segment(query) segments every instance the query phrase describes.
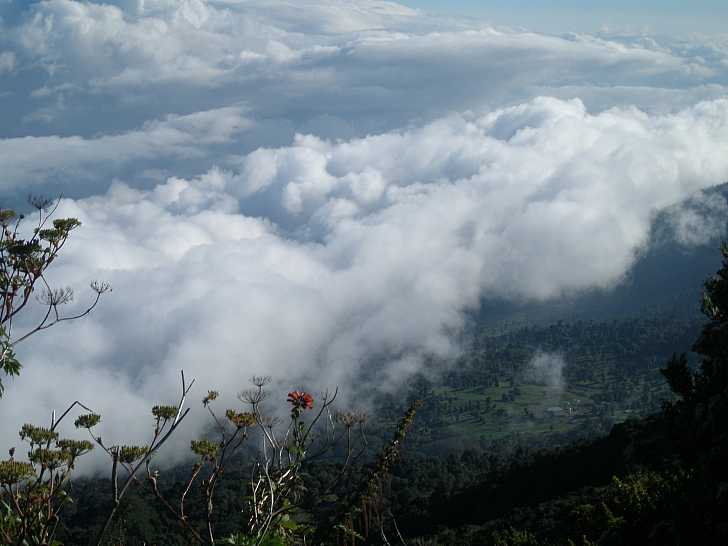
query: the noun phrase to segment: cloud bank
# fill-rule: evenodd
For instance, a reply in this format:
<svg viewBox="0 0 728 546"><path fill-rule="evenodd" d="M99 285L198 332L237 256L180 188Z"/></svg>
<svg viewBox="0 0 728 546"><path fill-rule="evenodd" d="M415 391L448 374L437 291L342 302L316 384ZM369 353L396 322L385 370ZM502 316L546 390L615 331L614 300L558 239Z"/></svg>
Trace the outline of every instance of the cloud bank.
<svg viewBox="0 0 728 546"><path fill-rule="evenodd" d="M135 442L150 407L175 395L180 368L199 381L199 398L207 387L220 389L230 401L251 374L272 374L292 386L342 387L353 395L371 388L394 388L431 355L448 358L459 351L454 335L483 297L542 300L619 283L649 240L651 223L657 212L728 179L728 100L725 93L728 44L715 37L686 42L643 36L551 36L434 18L387 1L119 1L107 4L49 0L3 15L0 62L0 113L9 120L0 133L0 196L8 203L27 191L65 194L58 213L83 221L51 275L54 284L80 287L94 278L111 281L115 291L88 319L51 330L18 348L26 368L3 400L2 445L12 445L19 423L42 419L68 402L70 393L106 415L104 434ZM676 221L688 243L698 220L687 212Z"/></svg>
<svg viewBox="0 0 728 546"><path fill-rule="evenodd" d="M655 212L728 176L728 100L703 103L674 115L650 116L636 109L611 110L592 116L580 102L540 98L519 106L498 110L481 117L450 116L417 129L337 142L301 135L291 147L258 150L245 157L238 171L213 170L193 180L172 178L150 190L139 190L117 181L104 195L62 202L59 214L78 217L84 223L52 277L60 285L101 278L111 281L116 291L89 320L52 331L22 349L29 368L6 397L12 423L33 411L22 400L61 404L71 391L97 408L110 403L100 381L124 399L146 401L128 404L143 413L157 397L171 394L180 368L215 388L234 386L233 395L252 374L269 373L299 381L351 386L362 377L383 388L400 383L425 355L452 356L457 351L450 334L462 327L464 310L476 307L482 295L537 300L618 283L646 242ZM33 370L69 379L64 389L55 381L53 394ZM375 376L366 376L373 356L380 360ZM257 216L245 204L256 201ZM125 409L126 420L136 410Z"/></svg>
<svg viewBox="0 0 728 546"><path fill-rule="evenodd" d="M691 43L672 38L633 36L546 35L490 27L470 21L443 20L393 3L370 0L304 0L300 2L204 0L95 3L70 0L48 0L32 4L10 3L0 38L0 49L12 54L14 70L8 75L0 108L7 137L51 132L88 137L100 131L133 131L146 121L244 102L267 129L255 137L283 145L297 132L344 138L395 129L411 123L423 124L448 112L501 107L542 95L582 99L590 108L601 109L629 102L649 111L676 109L725 94L728 45L721 37L696 37Z"/></svg>

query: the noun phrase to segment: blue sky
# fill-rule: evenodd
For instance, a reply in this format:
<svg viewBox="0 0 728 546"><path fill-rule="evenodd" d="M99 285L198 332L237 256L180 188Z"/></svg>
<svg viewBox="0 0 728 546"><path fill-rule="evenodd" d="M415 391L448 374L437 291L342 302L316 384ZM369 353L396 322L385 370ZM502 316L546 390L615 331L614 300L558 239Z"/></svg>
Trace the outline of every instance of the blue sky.
<svg viewBox="0 0 728 546"><path fill-rule="evenodd" d="M492 22L507 25L518 25L545 32L594 31L604 26L639 30L647 28L652 32L660 33L725 32L728 18L728 2L721 0L643 0L639 2L624 0L603 1L563 0L452 0L445 2L438 0L402 0L401 3L433 12L483 17Z"/></svg>
<svg viewBox="0 0 728 546"><path fill-rule="evenodd" d="M645 31L658 34L723 33L727 31L725 22L728 18L728 3L724 0L643 0L639 2L624 0L449 0L398 0L398 3L436 13L455 15L474 16L496 24L525 27L534 30L553 33L570 32L594 32L606 27L612 30ZM27 7L38 0L0 0L0 15L8 22L16 19L19 7ZM134 5L136 0L107 0L109 4Z"/></svg>

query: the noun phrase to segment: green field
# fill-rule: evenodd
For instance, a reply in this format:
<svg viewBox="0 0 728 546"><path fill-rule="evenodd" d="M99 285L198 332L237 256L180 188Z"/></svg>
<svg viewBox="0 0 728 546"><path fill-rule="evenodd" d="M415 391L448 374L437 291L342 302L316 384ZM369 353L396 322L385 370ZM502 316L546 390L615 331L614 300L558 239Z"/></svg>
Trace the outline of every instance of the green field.
<svg viewBox="0 0 728 546"><path fill-rule="evenodd" d="M684 347L683 336L692 329L681 320L666 320L663 316L660 320L644 319L629 321L560 323L555 325L515 328L498 335L486 332L475 338L471 348L438 379L429 380L420 378L410 384L407 399L421 398L425 403L418 417L417 442L425 445L449 443L460 446L475 442L492 442L514 437L533 438L570 434L583 437L605 432L615 423L656 412L671 394L659 370L675 348ZM535 354L556 354L564 362L557 384L532 380L528 373Z"/></svg>
<svg viewBox="0 0 728 546"><path fill-rule="evenodd" d="M578 383L562 388L531 384L522 384L515 387L504 384L499 386L455 388L451 387L438 387L426 400L426 404L437 405L438 409L427 413L428 417L433 414L428 423L432 436L449 437L466 437L490 440L514 434L547 434L568 432L584 426L591 421L615 423L656 410L659 406L659 400L669 395L662 379L655 376L652 381L644 381L635 385L621 403L609 403L600 401L604 396L615 388L613 380L603 383L596 381Z"/></svg>

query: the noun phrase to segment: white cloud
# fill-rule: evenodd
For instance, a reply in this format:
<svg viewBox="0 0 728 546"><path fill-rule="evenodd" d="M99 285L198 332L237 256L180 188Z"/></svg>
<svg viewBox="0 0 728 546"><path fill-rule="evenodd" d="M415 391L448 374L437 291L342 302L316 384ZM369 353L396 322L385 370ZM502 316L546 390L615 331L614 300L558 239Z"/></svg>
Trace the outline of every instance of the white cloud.
<svg viewBox="0 0 728 546"><path fill-rule="evenodd" d="M124 411L124 418L143 420L147 407L174 392L180 368L200 381L200 390L219 387L231 399L251 374L271 374L293 386L307 380L318 387L339 385L350 394L367 385L386 388L402 380L427 353L446 357L458 351L449 334L462 326L464 310L477 306L482 295L540 299L619 282L648 238L654 212L728 178L728 158L720 152L728 145L728 100L707 102L671 115L650 115L632 108L590 114L580 102L542 98L484 115L452 115L419 128L338 142L300 135L292 147L258 150L242 160L240 172L214 170L194 180L172 178L152 189L142 191L117 182L105 195L63 202L59 213L78 217L84 222L53 273L57 284L79 284L97 277L112 281L115 291L89 320L52 331L22 349L26 366L73 377L73 393L101 411L113 415L121 400L135 406ZM7 390L4 439L16 422L41 417L64 398L29 371ZM114 384L114 397L100 389ZM126 427L124 432L132 437L140 431Z"/></svg>
<svg viewBox="0 0 728 546"><path fill-rule="evenodd" d="M172 158L186 158L195 157L204 161L214 148L228 143L235 135L250 128L251 124L240 107L227 107L183 116L169 116L162 120L150 121L138 130L112 135L100 135L93 138L49 136L0 139L0 169L3 173L3 185L5 190L16 191L20 188L33 185L40 186L52 177L61 177L51 192L67 189L69 182L78 185L82 180L99 178L99 171L116 170L132 162L157 161ZM101 187L96 190L106 191L108 180L100 180Z"/></svg>
<svg viewBox="0 0 728 546"><path fill-rule="evenodd" d="M563 372L566 365L563 355L557 353L553 353L538 351L532 358L526 369L525 376L526 380L533 383L549 387L557 392L550 391L552 395L563 392L565 385L565 379L563 376Z"/></svg>
<svg viewBox="0 0 728 546"><path fill-rule="evenodd" d="M667 218L673 229L674 238L681 244L689 247L709 244L713 244L725 236L728 214L728 201L718 193L700 193L667 210Z"/></svg>
<svg viewBox="0 0 728 546"><path fill-rule="evenodd" d="M243 163L241 174L231 180L231 189L244 201L253 197L267 205L266 214L291 231L324 240L373 219L403 233L427 233L423 240L438 240L442 232L464 236L446 241L455 248L466 242L477 255L490 256L499 264L478 281L483 291L494 295L507 293L517 297L549 298L564 290L613 285L632 263L635 250L645 243L652 214L701 188L725 181L727 160L720 151L725 139L721 132L728 122L728 101L704 103L674 115L651 116L635 109L615 109L596 115L588 114L581 102L543 98L481 116L450 116L419 129L336 143L302 135L291 148L253 151ZM419 209L421 216L410 213L412 207ZM418 259L404 253L403 260Z"/></svg>
<svg viewBox="0 0 728 546"><path fill-rule="evenodd" d="M329 118L326 136L343 137L390 130L412 123L420 124L453 111L490 109L527 100L541 94L567 98L580 97L592 108L603 109L629 101L651 111L670 110L726 94L728 49L719 38L696 37L694 42L639 36L546 35L484 26L476 22L441 20L390 2L326 0L296 2L270 1L241 2L189 0L182 2L118 2L114 5L68 0L49 0L29 7L21 24L9 30L7 38L23 67L46 72L27 79L28 93L36 91L35 101L21 103L28 124L43 122L67 134L75 126L89 135L114 125L199 109L213 109L244 101L260 118L280 118L300 132L323 117ZM7 101L5 112L13 116L19 101ZM77 119L92 110L96 116Z"/></svg>
<svg viewBox="0 0 728 546"><path fill-rule="evenodd" d="M11 72L15 69L16 58L14 53L10 51L0 51L0 75L7 72Z"/></svg>

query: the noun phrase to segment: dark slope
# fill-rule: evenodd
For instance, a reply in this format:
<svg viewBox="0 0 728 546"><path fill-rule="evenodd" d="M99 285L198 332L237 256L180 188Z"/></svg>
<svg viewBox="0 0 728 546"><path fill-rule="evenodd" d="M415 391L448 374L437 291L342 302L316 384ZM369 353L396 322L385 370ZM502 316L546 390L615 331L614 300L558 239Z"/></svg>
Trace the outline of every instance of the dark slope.
<svg viewBox="0 0 728 546"><path fill-rule="evenodd" d="M698 314L702 283L720 266L720 258L715 251L721 240L728 237L728 218L721 237L715 237L698 245L687 246L677 241L669 210L657 215L652 227L649 246L641 251L634 265L619 284L610 290L594 290L571 295L557 300L541 303L526 302L515 303L497 299L482 300L480 309L471 316L476 329L480 326L489 326L507 321L548 323L560 320L590 320L621 319L643 315L670 314L677 312ZM728 183L708 191L708 195L717 194L728 200Z"/></svg>
<svg viewBox="0 0 728 546"><path fill-rule="evenodd" d="M666 363L663 373L677 399L665 403L661 412L651 417L615 426L607 437L564 449L538 454L529 461L491 475L483 482L442 499L433 499L432 512L423 518L450 531L440 531L440 538L457 536L460 544L534 545L539 544L653 544L668 545L699 544L728 544L728 368L728 245L722 251L722 268L704 284L705 298L702 305L707 321L692 349L700 358L699 367L690 367L685 358L676 356Z"/></svg>

